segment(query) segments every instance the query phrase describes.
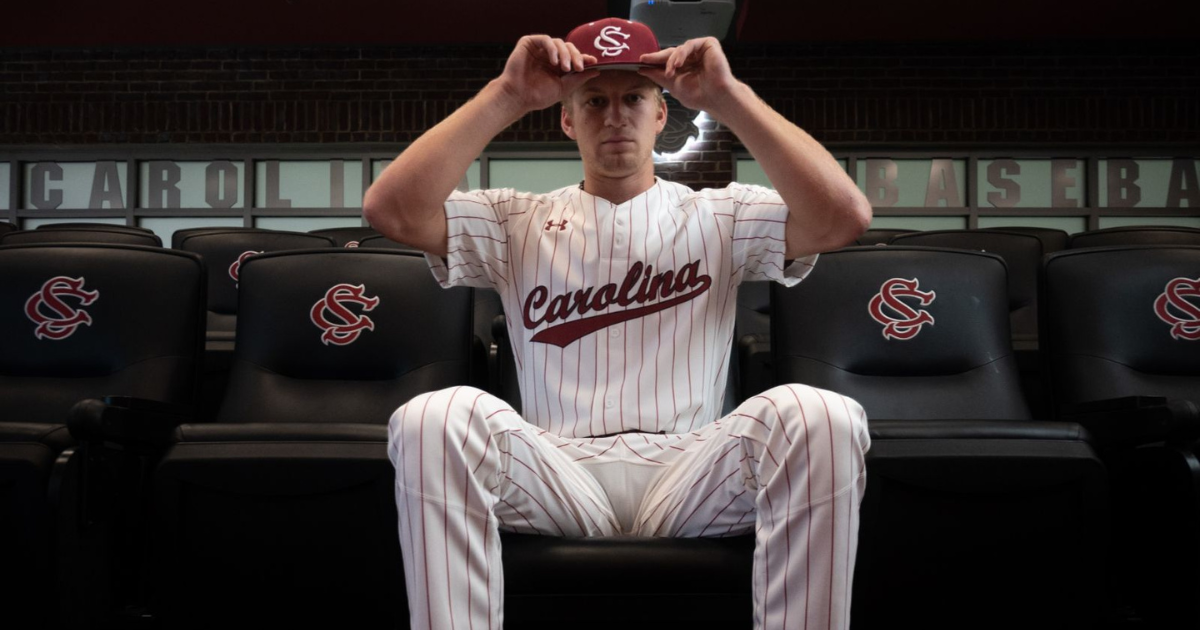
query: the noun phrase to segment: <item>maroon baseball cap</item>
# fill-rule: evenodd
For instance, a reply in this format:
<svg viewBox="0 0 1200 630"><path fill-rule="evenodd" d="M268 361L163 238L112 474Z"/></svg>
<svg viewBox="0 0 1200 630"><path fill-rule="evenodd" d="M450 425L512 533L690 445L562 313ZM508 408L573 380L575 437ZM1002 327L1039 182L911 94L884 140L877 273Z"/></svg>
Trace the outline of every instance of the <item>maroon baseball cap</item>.
<svg viewBox="0 0 1200 630"><path fill-rule="evenodd" d="M640 57L644 54L658 52L660 47L654 34L650 28L643 24L619 18L607 18L578 26L567 35L566 42L573 44L583 54L592 55L597 59L597 63L585 65L585 69L612 70L631 70L654 65L640 63Z"/></svg>

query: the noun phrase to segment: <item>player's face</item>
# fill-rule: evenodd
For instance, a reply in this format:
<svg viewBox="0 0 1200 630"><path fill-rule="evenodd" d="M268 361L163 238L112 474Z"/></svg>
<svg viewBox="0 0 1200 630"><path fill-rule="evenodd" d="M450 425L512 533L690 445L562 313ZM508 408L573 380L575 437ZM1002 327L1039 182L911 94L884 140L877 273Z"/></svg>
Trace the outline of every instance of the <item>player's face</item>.
<svg viewBox="0 0 1200 630"><path fill-rule="evenodd" d="M561 121L564 132L578 143L585 170L608 177L620 177L640 173L647 168L653 169L652 154L656 136L664 128L666 121L666 104L660 99L657 85L635 72L610 70L602 72L572 93L563 108Z"/></svg>

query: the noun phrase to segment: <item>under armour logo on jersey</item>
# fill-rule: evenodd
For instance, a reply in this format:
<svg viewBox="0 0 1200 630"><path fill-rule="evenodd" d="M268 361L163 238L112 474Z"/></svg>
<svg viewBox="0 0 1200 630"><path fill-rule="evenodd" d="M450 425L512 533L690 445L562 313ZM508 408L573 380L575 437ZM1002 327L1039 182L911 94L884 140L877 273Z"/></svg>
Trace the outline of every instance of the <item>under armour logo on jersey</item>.
<svg viewBox="0 0 1200 630"><path fill-rule="evenodd" d="M228 272L229 276L237 283L239 280L240 268L244 261L249 257L256 254L263 253L262 251L247 251L238 256L238 258L230 265Z"/></svg>
<svg viewBox="0 0 1200 630"><path fill-rule="evenodd" d="M623 40L629 39L630 34L621 31L620 27L611 25L603 28L594 41L594 45L605 57L618 56L622 52L630 48L626 42L622 41L618 41L615 37L619 37Z"/></svg>
<svg viewBox="0 0 1200 630"><path fill-rule="evenodd" d="M344 248L357 248L360 246L360 242L356 240L351 240L353 241L348 241L344 246Z"/></svg>
<svg viewBox="0 0 1200 630"><path fill-rule="evenodd" d="M1200 307L1193 298L1200 298L1200 279L1190 279L1181 277L1170 280L1167 284L1163 293L1159 295L1154 304L1155 313L1163 321L1171 326L1170 333L1173 339L1194 340L1200 339Z"/></svg>
<svg viewBox="0 0 1200 630"><path fill-rule="evenodd" d="M39 339L61 340L70 336L82 325L92 325L92 319L88 313L68 305L62 298L69 297L77 299L81 306L89 306L99 298L99 291L87 291L83 289L85 278L70 278L66 276L57 276L45 282L40 289L26 301L25 310L27 317L37 325L34 334Z"/></svg>
<svg viewBox="0 0 1200 630"><path fill-rule="evenodd" d="M915 309L900 299L903 297L916 298L922 306L928 306L937 297L934 291L923 292L918 290L919 280L915 279L907 280L899 278L893 278L883 283L879 293L872 298L869 304L869 313L874 320L884 325L883 336L887 339L908 340L914 338L920 331L924 324L934 325L934 318L928 311Z"/></svg>
<svg viewBox="0 0 1200 630"><path fill-rule="evenodd" d="M310 312L311 321L324 331L321 337L323 344L344 346L356 341L364 330L374 330L374 323L368 316L356 314L348 308L347 304L359 304L363 313L371 311L381 303L379 298L365 296L365 285L353 285L342 283L334 286L328 290L322 298L315 303Z"/></svg>
<svg viewBox="0 0 1200 630"><path fill-rule="evenodd" d="M548 232L555 228L559 231L565 230L568 224L568 220L564 219L557 222L551 220L546 223L543 230Z"/></svg>

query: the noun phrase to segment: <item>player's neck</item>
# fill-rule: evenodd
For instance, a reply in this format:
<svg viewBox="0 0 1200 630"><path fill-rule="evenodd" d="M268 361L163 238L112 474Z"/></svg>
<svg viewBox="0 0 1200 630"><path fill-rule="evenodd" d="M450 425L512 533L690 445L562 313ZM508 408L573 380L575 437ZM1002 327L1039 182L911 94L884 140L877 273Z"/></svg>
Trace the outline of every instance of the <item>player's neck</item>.
<svg viewBox="0 0 1200 630"><path fill-rule="evenodd" d="M605 177L601 175L586 174L582 186L584 191L592 195L606 200L615 205L622 204L652 188L655 184L656 180L653 170L649 170L632 175L618 178Z"/></svg>

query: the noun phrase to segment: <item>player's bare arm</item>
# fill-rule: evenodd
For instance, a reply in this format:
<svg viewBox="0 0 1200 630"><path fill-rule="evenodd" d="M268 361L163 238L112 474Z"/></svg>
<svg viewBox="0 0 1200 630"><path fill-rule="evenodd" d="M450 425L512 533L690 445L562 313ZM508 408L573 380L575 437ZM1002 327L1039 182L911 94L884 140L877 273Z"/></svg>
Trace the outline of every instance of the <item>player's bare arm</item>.
<svg viewBox="0 0 1200 630"><path fill-rule="evenodd" d="M867 229L873 214L869 202L829 152L811 136L779 114L755 95L751 88L734 77L718 40L710 37L690 40L679 46L643 56L642 63L665 64L663 68L643 68L638 71L661 85L686 107L705 111L731 129L756 159L789 208L786 230L786 256L788 260L845 246Z"/></svg>
<svg viewBox="0 0 1200 630"><path fill-rule="evenodd" d="M521 38L508 59L501 76L493 80L473 99L420 137L386 168L364 197L364 216L373 227L391 239L443 257L447 250L447 231L444 204L473 161L496 135L530 111L543 109L557 103L578 85L596 75L595 71L583 71L584 63L595 58L580 53L572 44L544 35L534 35Z"/></svg>

